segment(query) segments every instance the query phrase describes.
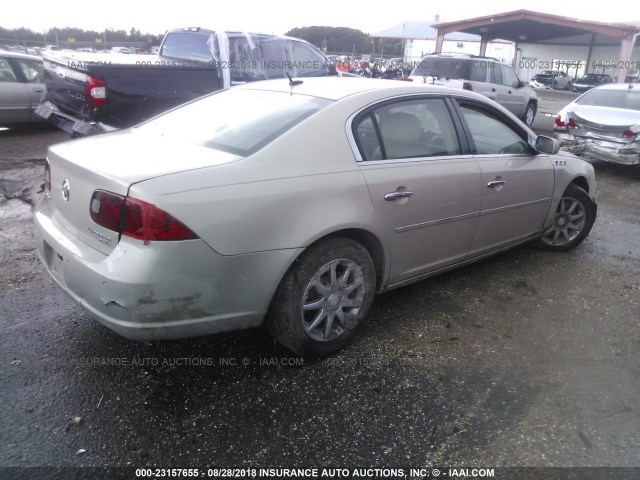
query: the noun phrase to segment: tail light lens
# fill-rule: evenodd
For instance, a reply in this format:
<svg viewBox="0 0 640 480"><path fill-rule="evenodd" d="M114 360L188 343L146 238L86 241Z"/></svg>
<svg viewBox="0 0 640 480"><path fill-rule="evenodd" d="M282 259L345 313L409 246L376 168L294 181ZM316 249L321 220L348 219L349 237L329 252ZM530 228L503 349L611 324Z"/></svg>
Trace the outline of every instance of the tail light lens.
<svg viewBox="0 0 640 480"><path fill-rule="evenodd" d="M126 197L102 190L96 190L92 197L90 207L90 214L93 221L103 227L129 237L146 241L145 244L151 241L173 241L193 239L199 238L189 228L170 214L147 202L130 197Z"/></svg>
<svg viewBox="0 0 640 480"><path fill-rule="evenodd" d="M638 133L633 131L630 129L623 131L622 137L628 139L634 139L638 137Z"/></svg>
<svg viewBox="0 0 640 480"><path fill-rule="evenodd" d="M106 90L105 83L101 80L87 75L86 80L86 94L87 100L90 106L97 108L102 106L106 104Z"/></svg>
<svg viewBox="0 0 640 480"><path fill-rule="evenodd" d="M45 181L44 183L45 193L51 191L51 172L50 163L47 157L45 160L45 175L44 173Z"/></svg>
<svg viewBox="0 0 640 480"><path fill-rule="evenodd" d="M569 128L577 129L578 127L577 122L576 124L575 118L571 117L569 117L567 122L563 121L561 115L557 114L555 118L555 129L558 130L567 130L567 126Z"/></svg>

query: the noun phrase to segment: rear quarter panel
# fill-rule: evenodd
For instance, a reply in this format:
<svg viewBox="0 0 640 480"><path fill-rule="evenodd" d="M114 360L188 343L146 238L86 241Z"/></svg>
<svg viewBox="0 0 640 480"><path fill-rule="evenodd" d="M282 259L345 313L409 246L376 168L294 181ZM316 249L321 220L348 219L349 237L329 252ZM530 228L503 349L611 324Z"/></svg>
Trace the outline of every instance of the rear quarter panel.
<svg viewBox="0 0 640 480"><path fill-rule="evenodd" d="M175 216L191 228L217 252L224 255L233 255L261 251L304 247L321 237L341 229L356 228L367 230L382 240L366 184L356 162L345 133L346 114L330 106L294 128L252 156L230 164L167 176L139 183L131 186L130 195L152 202Z"/></svg>

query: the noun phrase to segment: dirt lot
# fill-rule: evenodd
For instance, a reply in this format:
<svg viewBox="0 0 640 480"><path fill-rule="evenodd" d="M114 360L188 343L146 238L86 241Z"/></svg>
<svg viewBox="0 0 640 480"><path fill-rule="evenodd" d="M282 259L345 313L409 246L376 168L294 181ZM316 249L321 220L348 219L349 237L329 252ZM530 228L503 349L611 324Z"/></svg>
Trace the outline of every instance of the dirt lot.
<svg viewBox="0 0 640 480"><path fill-rule="evenodd" d="M640 214L640 169L597 163L599 213L592 233L580 248L565 254L550 254L523 247L471 266L380 296L356 340L343 353L321 361L297 363L261 330L144 345L125 340L102 327L53 284L36 259L30 213L42 187L42 161L45 145L65 138L63 133L47 131L0 132L0 268L0 466L112 466L323 467L529 466L640 467ZM131 359L149 358L143 365Z"/></svg>

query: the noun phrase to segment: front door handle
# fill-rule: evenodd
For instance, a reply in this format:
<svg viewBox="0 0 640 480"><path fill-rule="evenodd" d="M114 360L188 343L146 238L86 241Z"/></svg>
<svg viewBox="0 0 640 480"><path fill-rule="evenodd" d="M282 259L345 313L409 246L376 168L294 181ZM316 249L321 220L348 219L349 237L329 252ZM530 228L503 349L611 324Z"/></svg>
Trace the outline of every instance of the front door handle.
<svg viewBox="0 0 640 480"><path fill-rule="evenodd" d="M384 195L384 199L387 201L394 201L400 199L412 197L413 193L412 191L396 191L394 192L388 193Z"/></svg>
<svg viewBox="0 0 640 480"><path fill-rule="evenodd" d="M506 182L505 180L497 180L489 182L488 181L487 187L491 188L495 188L501 186L502 186L507 183Z"/></svg>

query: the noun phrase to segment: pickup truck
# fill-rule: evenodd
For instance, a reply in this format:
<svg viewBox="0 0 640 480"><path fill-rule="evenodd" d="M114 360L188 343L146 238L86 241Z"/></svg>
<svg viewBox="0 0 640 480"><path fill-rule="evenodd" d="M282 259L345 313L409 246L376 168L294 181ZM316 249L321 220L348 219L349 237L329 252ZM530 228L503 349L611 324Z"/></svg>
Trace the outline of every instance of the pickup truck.
<svg viewBox="0 0 640 480"><path fill-rule="evenodd" d="M83 136L130 127L178 105L206 94L242 83L271 78L335 75L335 70L322 52L305 41L289 37L255 33L215 31L198 28L185 28L167 31L157 55L95 53L50 51L43 52L44 68L44 81L47 91L46 97L36 110L37 114L74 136Z"/></svg>

